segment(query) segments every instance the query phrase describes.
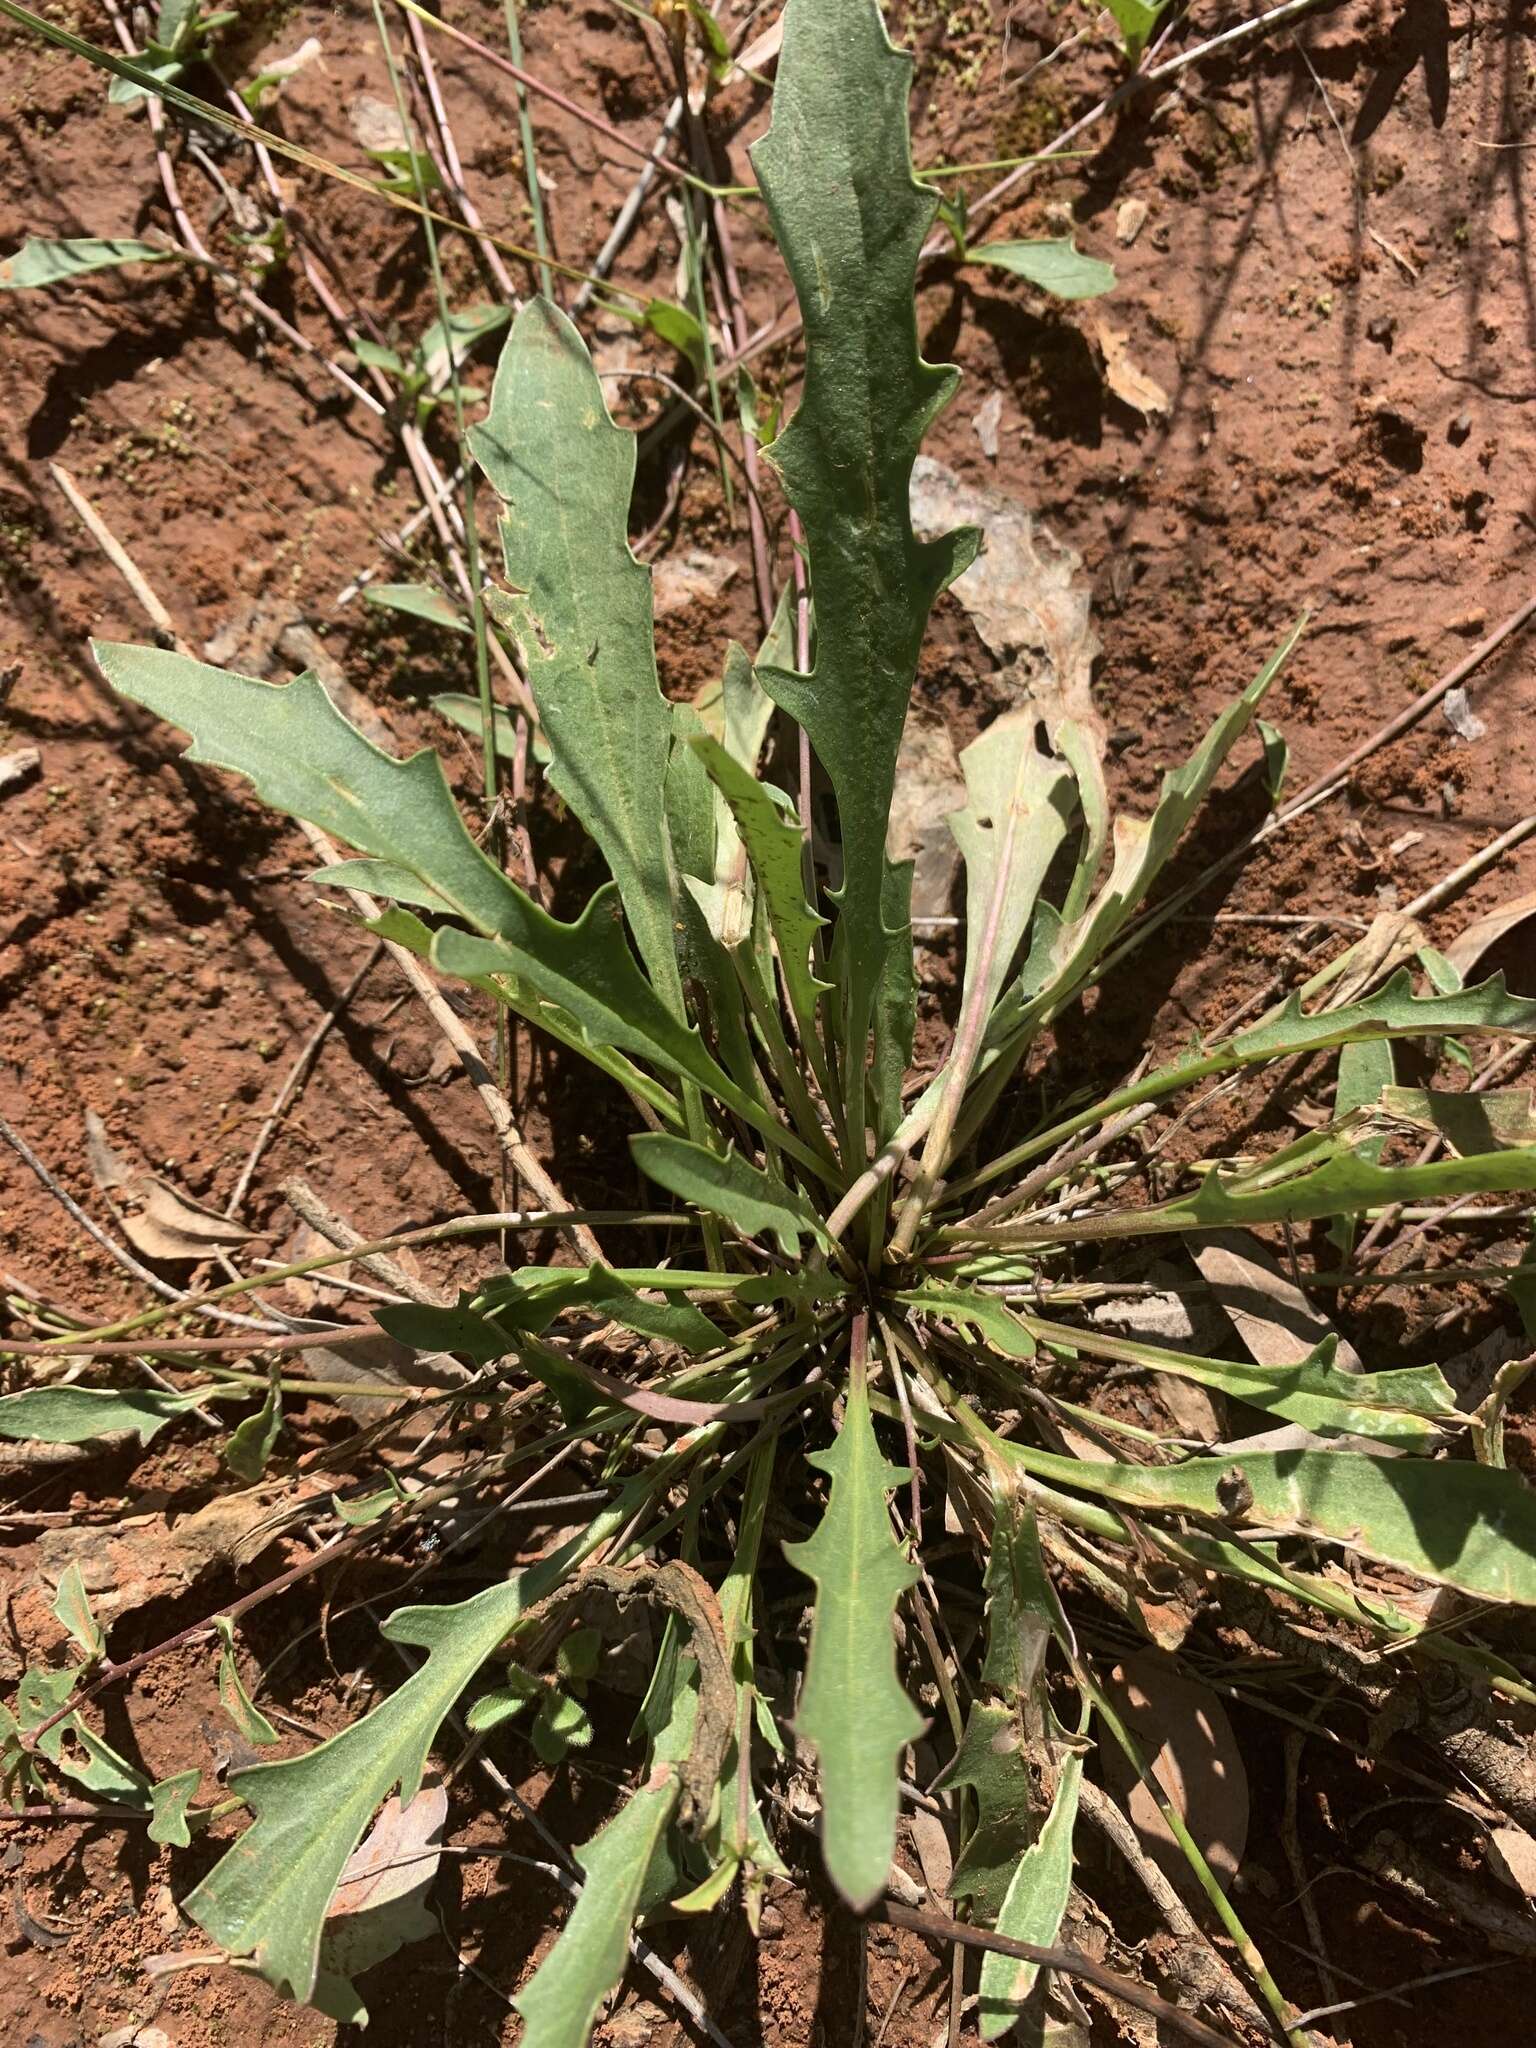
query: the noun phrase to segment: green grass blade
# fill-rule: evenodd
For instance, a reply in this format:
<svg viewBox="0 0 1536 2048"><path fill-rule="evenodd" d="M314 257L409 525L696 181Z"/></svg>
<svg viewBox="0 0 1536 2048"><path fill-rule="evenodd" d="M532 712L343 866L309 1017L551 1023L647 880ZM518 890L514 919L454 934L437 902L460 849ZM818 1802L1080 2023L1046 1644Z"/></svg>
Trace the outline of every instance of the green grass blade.
<svg viewBox="0 0 1536 2048"><path fill-rule="evenodd" d="M828 1873L854 1911L865 1910L884 1890L892 1855L899 1797L898 1766L901 1750L923 1732L924 1721L903 1690L896 1675L892 1620L896 1601L921 1576L895 1540L887 1510L887 1497L907 1476L883 1459L871 1422L867 1392L856 1376L836 1444L809 1460L832 1477L827 1507L812 1538L784 1546L785 1554L817 1586L817 1600L796 1729L818 1754L824 1856Z"/></svg>
<svg viewBox="0 0 1536 2048"><path fill-rule="evenodd" d="M1028 1006L1028 1015L1043 1014L1069 997L1133 914L1162 870L1236 742L1248 728L1302 632L1304 622L1298 622L1246 690L1214 723L1188 760L1165 776L1158 804L1150 819L1117 818L1114 828L1114 857L1110 876L1079 924L1064 931L1059 942L1057 969L1037 1000Z"/></svg>
<svg viewBox="0 0 1536 2048"><path fill-rule="evenodd" d="M1047 1226L1046 1232L1083 1240L1209 1228L1239 1228L1285 1222L1295 1223L1351 1214L1423 1198L1439 1199L1471 1194L1536 1190L1536 1147L1520 1147L1414 1165L1383 1166L1347 1150L1310 1170L1270 1185L1249 1186L1211 1172L1193 1194L1140 1211L1076 1220L1068 1226Z"/></svg>
<svg viewBox="0 0 1536 2048"><path fill-rule="evenodd" d="M1202 1384L1318 1434L1360 1436L1425 1450L1441 1435L1436 1421L1458 1414L1455 1394L1436 1365L1378 1372L1346 1373L1333 1365L1338 1340L1330 1335L1294 1364L1270 1367L1244 1360L1208 1358L1075 1327L1055 1325L1022 1313L1018 1321L1037 1339L1062 1355L1096 1357L1134 1364Z"/></svg>
<svg viewBox="0 0 1536 2048"><path fill-rule="evenodd" d="M653 984L680 1014L683 998L673 933L675 881L668 836L657 812L671 745L671 714L659 688L654 656L651 575L630 550L627 525L636 463L635 436L612 423L585 344L565 315L541 298L520 310L499 362L486 424L468 435L472 451L504 503L501 530L510 597L499 608L517 640L551 754L550 779L604 854Z"/></svg>
<svg viewBox="0 0 1536 2048"><path fill-rule="evenodd" d="M1408 1037L1438 1037L1462 1031L1536 1038L1536 1001L1509 994L1502 975L1469 989L1422 997L1414 995L1412 974L1404 967L1376 994L1335 1010L1306 1014L1297 991L1270 1017L1210 1051L1200 1050L1091 1106L993 1159L984 1170L953 1183L950 1192L959 1196L1049 1152L1080 1131L1143 1102L1157 1100L1222 1073L1292 1055L1311 1053L1362 1040Z"/></svg>
<svg viewBox="0 0 1536 2048"><path fill-rule="evenodd" d="M820 1058L816 1019L818 998L826 985L816 979L810 967L815 935L825 922L806 902L802 862L802 836L797 823L782 811L767 788L721 744L707 735L695 735L688 742L724 799L744 842L767 909L791 1010L803 1044L813 1062Z"/></svg>

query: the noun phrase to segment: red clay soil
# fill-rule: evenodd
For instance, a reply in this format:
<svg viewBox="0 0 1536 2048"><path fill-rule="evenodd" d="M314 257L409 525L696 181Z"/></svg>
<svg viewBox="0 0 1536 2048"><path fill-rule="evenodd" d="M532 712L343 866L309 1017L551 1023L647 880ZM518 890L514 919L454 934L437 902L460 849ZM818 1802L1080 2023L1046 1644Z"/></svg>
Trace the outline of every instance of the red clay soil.
<svg viewBox="0 0 1536 2048"><path fill-rule="evenodd" d="M1067 231L1119 271L1112 297L1060 307L1000 273L933 260L920 290L925 349L966 372L932 449L964 477L1017 496L1085 558L1104 652L1097 683L1124 800L1142 804L1304 609L1313 621L1268 709L1290 741L1295 789L1372 733L1536 589L1536 304L1529 143L1536 49L1528 10L1362 0L1207 60L1088 131L1088 157L1040 178L985 231L996 240ZM144 614L65 504L48 464L68 468L196 648L223 636L233 664L286 675L318 646L366 699L399 750L430 739L473 810L478 762L424 699L473 685L460 644L336 598L365 569L418 502L396 435L194 273L170 266L0 299L1 752L37 747L41 772L0 795L0 1111L96 1215L81 1118L96 1110L116 1145L222 1209L278 1084L371 947L316 899L307 845L226 779L184 765L168 732L111 697L85 654L85 637L146 638ZM32 2048L124 2041L198 2048L331 2042L337 2029L227 1969L145 1979L145 1957L197 1945L174 1908L215 1850L161 1851L119 1828L5 1826L0 2040ZM1370 915L1410 899L1536 806L1536 625L1477 672L1467 739L1437 710L1199 907L1202 913ZM478 1102L384 962L358 989L262 1161L242 1214L280 1253L293 1228L279 1185L298 1173L366 1234L499 1200L497 1154ZM219 1495L216 1457L190 1436L165 1452L23 1473L0 1525L8 1582L0 1686L62 1649L47 1564L67 1536L96 1590L122 1595L115 1655L170 1634L256 1581L216 1531L168 1548L163 1530ZM1334 1862L1329 1815L1372 1788L1309 1744L1301 1764L1300 1837L1346 1998L1465 1962L1491 1969L1347 2016L1358 2048L1414 2048L1469 2025L1496 2042L1527 2034L1533 1965ZM1103 35L1034 67L1093 12L979 0L895 0L892 30L918 50L918 162L980 161L1039 147L1113 88L1123 68ZM4 30L1 249L38 235L170 233L142 112L107 106L101 75ZM556 1896L547 1879L464 1858L438 1884L444 1938L410 1948L368 1980L374 2043L516 2041L510 2006ZM857 1933L824 1899L803 1855L760 1945L658 1930L732 2042L783 2048L858 2038ZM1188 921L1089 1022L1082 1057L1128 1063L1146 1035L1177 1042L1297 961L1286 924ZM316 35L325 50L267 116L298 142L365 169L347 109L390 92L368 7L241 8L238 75ZM672 92L659 38L610 5L554 0L524 8L529 66L650 147ZM289 193L382 333L413 340L434 313L414 226L358 192L294 171ZM709 443L700 435L660 554L698 547L742 565L722 594L674 612L660 632L665 687L691 695L754 628L744 532L725 517ZM332 1629L300 1643L269 1681L291 1750L397 1680L360 1598L398 1585L400 1559L331 1587ZM95 1316L142 1297L9 1153L0 1156L0 1265L33 1293ZM1257 1816L1242 1908L1295 1996L1325 2003L1277 1826L1285 1789L1277 1725L1243 1717ZM496 232L523 241L529 229L509 80L441 38L433 49L469 186ZM205 1651L165 1659L107 1703L105 1727L156 1771L229 1759ZM525 1081L527 1128L577 1201L629 1203L635 1183L607 1103L553 1062ZM584 268L634 181L633 158L544 105L535 122L558 256ZM912 2048L944 2037L949 1973L919 1939L871 1932L864 2038ZM949 597L923 663L921 694L962 730L992 664ZM568 1840L605 1811L601 1771L551 1783L506 1751L523 1793ZM689 2039L665 1990L638 1971L597 2040L607 2046ZM679 242L654 194L613 275L624 286L671 295ZM540 1854L536 1839L469 1777L457 1790L448 1840ZM1427 919L1436 942L1536 880L1534 841ZM765 96L738 79L708 117L721 168L743 181ZM781 268L747 209L736 209L737 257L754 326L787 301ZM241 261L233 219L211 178L178 147L188 206L221 257ZM533 803L533 844L573 900L592 879L547 801ZM254 1674L322 1616L309 1594L243 1637ZM1253 775L1218 799L1198 850L1208 860L1262 813ZM342 348L295 268L267 286L270 300L329 353ZM1107 388L1105 354L1160 385L1167 408L1144 417ZM588 320L609 361L677 368L658 343ZM260 196L247 152L202 135L203 152L238 193ZM444 255L455 302L486 295L470 248L452 239ZM1191 48L1242 16L1203 0L1168 49ZM497 46L501 8L468 0L454 18ZM665 511L665 476L643 474L636 532ZM764 359L761 380L793 399L794 349ZM114 48L110 20L89 0L68 22ZM974 416L1000 394L995 459L985 454ZM624 384L623 417L653 417L655 390ZM259 1567L269 1574L304 1554L279 1536ZM1534 964L1515 947L1503 958L1536 994Z"/></svg>

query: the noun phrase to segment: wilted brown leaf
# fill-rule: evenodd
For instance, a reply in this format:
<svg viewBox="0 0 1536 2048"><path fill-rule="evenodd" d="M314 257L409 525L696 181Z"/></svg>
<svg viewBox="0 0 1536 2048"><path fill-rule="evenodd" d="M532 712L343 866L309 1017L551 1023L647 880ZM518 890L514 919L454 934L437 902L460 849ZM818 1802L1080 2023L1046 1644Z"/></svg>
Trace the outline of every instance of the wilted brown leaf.
<svg viewBox="0 0 1536 2048"><path fill-rule="evenodd" d="M1445 950L1446 956L1466 981L1471 979L1482 958L1512 930L1536 912L1536 891L1528 891L1514 897L1473 921Z"/></svg>
<svg viewBox="0 0 1536 2048"><path fill-rule="evenodd" d="M1223 1888L1229 1887L1241 1864L1248 1832L1249 1796L1246 1772L1228 1717L1213 1691L1185 1675L1172 1659L1150 1650L1126 1658L1111 1674L1106 1688L1142 1750L1154 1778L1185 1823ZM1116 1745L1102 1745L1106 1781L1131 1818L1148 1853L1175 1883L1190 1883L1188 1864L1150 1793Z"/></svg>
<svg viewBox="0 0 1536 2048"><path fill-rule="evenodd" d="M100 1116L87 1108L85 1120L87 1162L100 1190L112 1200L131 1245L145 1259L193 1262L250 1241L256 1233L194 1203L155 1174L130 1166L110 1145Z"/></svg>
<svg viewBox="0 0 1536 2048"><path fill-rule="evenodd" d="M1164 389L1129 358L1127 336L1102 319L1096 323L1095 336L1103 364L1105 380L1113 394L1127 405L1149 417L1170 412L1170 402Z"/></svg>

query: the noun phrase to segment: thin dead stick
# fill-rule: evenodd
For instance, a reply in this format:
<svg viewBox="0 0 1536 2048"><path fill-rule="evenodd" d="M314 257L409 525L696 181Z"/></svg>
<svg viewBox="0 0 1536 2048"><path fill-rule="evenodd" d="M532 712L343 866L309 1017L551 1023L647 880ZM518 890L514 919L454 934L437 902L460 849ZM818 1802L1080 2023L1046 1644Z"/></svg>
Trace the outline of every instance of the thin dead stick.
<svg viewBox="0 0 1536 2048"><path fill-rule="evenodd" d="M1536 814L1519 821L1464 861L1403 908L1402 915L1411 918L1419 918L1439 908L1465 885L1536 831Z"/></svg>
<svg viewBox="0 0 1536 2048"><path fill-rule="evenodd" d="M1305 2025L1320 2019L1348 2013L1369 2004L1391 2000L1402 2003L1408 2002L1402 1995L1434 1984L1472 1975L1483 1974L1511 1966L1518 1959L1510 1958L1464 1965L1406 1980L1397 1985L1325 2006L1315 2008L1299 2016L1299 2024Z"/></svg>
<svg viewBox="0 0 1536 2048"><path fill-rule="evenodd" d="M384 941L387 950L455 1054L487 1110L495 1135L511 1166L551 1212L566 1212L571 1207L515 1123L508 1100L494 1079L473 1038L415 955L394 941ZM580 1253L590 1262L604 1263L602 1247L587 1224L560 1225ZM342 857L325 833L302 819L298 824L325 866L340 864ZM348 888L344 893L370 923L380 917L380 906L364 892Z"/></svg>
<svg viewBox="0 0 1536 2048"><path fill-rule="evenodd" d="M153 1326L181 1311L228 1300L281 1280L298 1277L353 1260L363 1264L376 1254L469 1237L515 1231L541 1233L577 1224L675 1230L687 1219L676 1212L578 1210L567 1212L496 1212L458 1217L311 1256L224 1285L197 1296L179 1296L168 1307L139 1311L114 1323L61 1335L54 1349L67 1352L75 1339L87 1342L103 1340ZM717 1284L702 1284L695 1291L704 1298L735 1291L734 1283L724 1279Z"/></svg>
<svg viewBox="0 0 1536 2048"><path fill-rule="evenodd" d="M489 1072L475 1042L414 954L388 939L382 943L457 1056L488 1110L497 1139L509 1160L550 1211L565 1213L571 1207L522 1137L506 1099ZM114 543L109 556L156 626L167 634L176 650L190 654L166 610L120 545ZM324 865L337 865L342 857L328 837L305 820L296 821ZM586 1224L565 1225L573 1242L589 1261L602 1262L602 1249ZM375 921L381 913L377 902L359 890L345 892L363 916ZM94 511L86 522L94 538L103 543L111 535ZM73 486L67 495L85 519L85 501ZM164 1283L155 1282L157 1291L163 1291Z"/></svg>
<svg viewBox="0 0 1536 2048"><path fill-rule="evenodd" d="M386 406L342 368L328 359L321 350L248 286L211 256L188 215L165 140L166 120L160 97L146 92L145 101L158 173L177 231L189 254L227 287L253 317L273 329L315 362L377 417L384 418ZM129 58L137 55L133 37L114 0L104 0L118 38Z"/></svg>
<svg viewBox="0 0 1536 2048"><path fill-rule="evenodd" d="M473 53L482 62L508 76L525 89L545 99L631 155L653 164L657 172L675 182L705 184L656 150L647 151L598 114L543 81L482 41L416 4L416 0L398 0L404 10Z"/></svg>
<svg viewBox="0 0 1536 2048"><path fill-rule="evenodd" d="M1513 611L1490 634L1408 706L1290 800L1272 819L1270 829L1276 828L1314 798L1340 785L1369 756L1407 731L1454 688L1467 680L1498 648L1536 614L1536 595L1532 595Z"/></svg>
<svg viewBox="0 0 1536 2048"><path fill-rule="evenodd" d="M49 462L50 473L99 548L122 577L159 636L182 651L186 651L170 615L135 564L81 492L72 476L60 463Z"/></svg>
<svg viewBox="0 0 1536 2048"><path fill-rule="evenodd" d="M305 1181L295 1176L283 1183L281 1191L289 1206L311 1230L344 1252L357 1255L365 1240L355 1227L331 1210ZM423 1283L382 1252L356 1258L366 1271L418 1304L436 1307L445 1306L452 1298Z"/></svg>
<svg viewBox="0 0 1536 2048"><path fill-rule="evenodd" d="M327 1036L351 1004L367 977L383 954L383 944L380 940L374 947L330 1010L322 1018L301 1050L259 1130L227 1205L226 1214L235 1218L242 1207L261 1157L291 1105L301 1091Z"/></svg>
<svg viewBox="0 0 1536 2048"><path fill-rule="evenodd" d="M1337 2003L1340 1993L1339 1983L1333 1972L1321 1920L1309 1881L1300 1841L1298 1818L1299 1796L1299 1767L1306 1736L1301 1729L1290 1728L1284 1737L1285 1793L1280 1832L1284 1851L1295 1884L1300 1888L1297 1895L1302 1911L1312 1958L1326 1997ZM1304 2016L1297 2024L1307 2024Z"/></svg>
<svg viewBox="0 0 1536 2048"><path fill-rule="evenodd" d="M760 497L760 467L756 436L743 424L743 459L749 487L748 518L755 588L763 631L770 631L776 607L766 525ZM718 195L709 204L725 299L729 309L731 330L738 351L745 348L750 337L750 328L736 264L727 207ZM694 158L703 172L711 177L714 170L710 140L702 117L689 110L689 124Z"/></svg>
<svg viewBox="0 0 1536 2048"><path fill-rule="evenodd" d="M872 1908L871 1917L937 1941L1010 1956L1079 1979L1136 2010L1147 2014L1202 2048L1234 2048L1232 2037L1220 2033L1135 1981L1112 1972L1076 1949L1046 1946L1020 1941L954 1920L917 1911L886 1899Z"/></svg>
<svg viewBox="0 0 1536 2048"><path fill-rule="evenodd" d="M1132 76L1032 157L1030 161L1015 168L976 201L970 215L972 225L992 215L1039 163L1062 154L1075 140L1105 117L1144 94L1164 86L1184 70L1239 42L1285 25L1333 0L1283 0L1283 4L1221 33L1149 69ZM925 257L949 246L946 236L936 236L923 249ZM1177 23L1170 23L1155 47L1162 48Z"/></svg>
<svg viewBox="0 0 1536 2048"><path fill-rule="evenodd" d="M318 1348L338 1349L352 1343L377 1342L383 1333L372 1326L346 1326L278 1335L229 1338L118 1340L75 1345L66 1341L62 1346L71 1356L96 1357L156 1355L165 1358L289 1353ZM59 1341L0 1339L0 1356L57 1356L62 1348Z"/></svg>
<svg viewBox="0 0 1536 2048"><path fill-rule="evenodd" d="M219 1619L230 1622L328 1564L360 1548L374 1533L366 1529L337 1537L275 1579L228 1604L203 1621L195 1623L159 1643L120 1662L109 1660L97 1667L88 1685L72 1694L52 1715L16 1737L20 1749L34 1751L42 1737L111 1685L133 1675L172 1650L217 1636Z"/></svg>
<svg viewBox="0 0 1536 2048"><path fill-rule="evenodd" d="M588 280L581 285L573 304L573 312L577 314L585 310L594 295L598 282L606 277L632 231L640 210L657 176L656 159L675 135L685 110L684 100L680 96L672 104L663 122L660 134L616 218L608 236L593 262Z"/></svg>
<svg viewBox="0 0 1536 2048"><path fill-rule="evenodd" d="M464 220L476 238L481 254L508 303L515 306L519 296L514 282L499 251L484 233L484 224L467 189L462 166L420 18L407 11L408 30L442 148L443 163L438 168L446 174L445 181Z"/></svg>
<svg viewBox="0 0 1536 2048"><path fill-rule="evenodd" d="M1268 2030L1270 2019L1209 1939L1159 1866L1145 1853L1134 1828L1118 1806L1093 1781L1084 1778L1079 1787L1080 1806L1088 1819L1108 1840L1134 1873L1176 1940L1191 1946L1204 1960L1212 1979L1211 1997L1232 2012Z"/></svg>

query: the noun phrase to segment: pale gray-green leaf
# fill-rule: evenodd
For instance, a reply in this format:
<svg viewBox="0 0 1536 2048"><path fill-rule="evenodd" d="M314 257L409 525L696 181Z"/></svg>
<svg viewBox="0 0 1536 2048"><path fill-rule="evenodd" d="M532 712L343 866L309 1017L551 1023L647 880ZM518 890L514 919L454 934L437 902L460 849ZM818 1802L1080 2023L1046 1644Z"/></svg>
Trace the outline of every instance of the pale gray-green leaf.
<svg viewBox="0 0 1536 2048"><path fill-rule="evenodd" d="M575 1853L586 1882L557 1943L513 2003L527 2023L520 2048L585 2048L601 2005L623 1977L628 1955L630 1935L651 1868L679 1800L679 1784L675 1771L666 1770L657 1781L636 1791L614 1819Z"/></svg>
<svg viewBox="0 0 1536 2048"><path fill-rule="evenodd" d="M1041 1478L1135 1507L1197 1514L1328 1542L1490 1601L1536 1606L1536 1494L1518 1474L1472 1463L1313 1450L1241 1453L1160 1467L1091 1463L1033 1450L1018 1450L998 1442L998 1450Z"/></svg>
<svg viewBox="0 0 1536 2048"><path fill-rule="evenodd" d="M278 1375L273 1372L267 1394L260 1408L242 1420L231 1434L225 1449L225 1461L234 1476L252 1485L263 1475L282 1427L281 1395Z"/></svg>
<svg viewBox="0 0 1536 2048"><path fill-rule="evenodd" d="M1381 1108L1387 1115L1440 1136L1454 1152L1466 1158L1515 1146L1536 1144L1536 1113L1533 1109L1533 1092L1528 1088L1454 1091L1386 1085L1380 1095Z"/></svg>
<svg viewBox="0 0 1536 2048"><path fill-rule="evenodd" d="M1075 302L1101 296L1112 290L1117 282L1114 265L1083 253L1070 235L1063 238L990 243L968 248L965 261L1016 274L1052 297Z"/></svg>
<svg viewBox="0 0 1536 2048"><path fill-rule="evenodd" d="M707 736L695 736L690 743L727 805L747 850L769 918L788 997L804 1043L815 1042L817 999L824 986L811 971L811 949L824 921L806 902L802 859L803 839L797 824L782 811L769 790L719 743Z"/></svg>
<svg viewBox="0 0 1536 2048"><path fill-rule="evenodd" d="M0 291L53 287L93 272L132 264L177 261L180 253L134 239L78 238L55 240L29 236L15 255L0 261Z"/></svg>
<svg viewBox="0 0 1536 2048"><path fill-rule="evenodd" d="M472 842L433 752L425 749L402 761L378 750L335 709L315 675L306 672L288 685L270 685L161 649L92 642L94 656L111 686L192 735L188 756L247 776L265 801L330 833L363 853L395 864L416 876L475 928L513 940L533 938L550 921Z"/></svg>
<svg viewBox="0 0 1536 2048"><path fill-rule="evenodd" d="M768 452L807 534L817 622L814 668L807 674L766 664L757 671L766 692L806 729L836 793L845 866L841 907L846 949L851 1058L861 1065L874 988L887 944L881 909L885 841L897 756L928 609L974 556L974 534L918 543L909 510L910 473L924 432L953 392L957 374L920 358L914 295L918 254L934 215L937 194L913 178L906 111L912 59L891 46L877 0L789 0L770 131L752 150L773 228L792 275L804 324L807 374L800 408Z"/></svg>
<svg viewBox="0 0 1536 2048"><path fill-rule="evenodd" d="M787 1257L797 1257L803 1236L825 1241L823 1224L805 1197L736 1153L719 1155L698 1144L663 1133L641 1133L630 1139L632 1155L648 1178L682 1200L724 1219L745 1237L771 1230Z"/></svg>
<svg viewBox="0 0 1536 2048"><path fill-rule="evenodd" d="M395 611L456 632L469 634L472 630L468 622L434 586L426 584L370 584L364 586L363 594L366 602L380 609Z"/></svg>
<svg viewBox="0 0 1536 2048"><path fill-rule="evenodd" d="M51 1611L90 1660L101 1656L105 1646L103 1633L91 1607L79 1563L72 1561L61 1576Z"/></svg>
<svg viewBox="0 0 1536 2048"><path fill-rule="evenodd" d="M796 1729L818 1755L823 1854L828 1873L854 1911L866 1909L883 1891L891 1862L899 1798L900 1752L923 1732L924 1722L897 1679L892 1623L896 1601L921 1575L896 1542L887 1511L888 1496L907 1476L884 1459L876 1439L864 1385L856 1380L849 1390L843 1422L834 1446L809 1458L832 1479L822 1520L809 1540L784 1545L785 1556L816 1583L817 1597Z"/></svg>
<svg viewBox="0 0 1536 2048"><path fill-rule="evenodd" d="M76 1386L52 1386L27 1389L0 1398L0 1437L57 1444L82 1443L122 1431L133 1431L145 1445L167 1424L197 1404L204 1396L147 1390L88 1389Z"/></svg>
<svg viewBox="0 0 1536 2048"><path fill-rule="evenodd" d="M651 576L630 550L627 525L635 471L635 436L613 424L584 342L563 313L540 297L521 309L499 362L487 422L470 436L473 452L503 501L502 540L511 595L503 613L516 635L552 758L549 778L600 848L614 877L640 951L656 989L680 1012L682 998L673 935L674 882L665 823L657 810L672 736L669 709L659 690L654 656Z"/></svg>
<svg viewBox="0 0 1536 2048"><path fill-rule="evenodd" d="M225 1857L185 1900L185 1909L214 1940L236 1955L250 1955L271 1984L303 2002L314 1988L322 1923L343 1869L378 1806L398 1784L404 1802L414 1796L439 1726L481 1664L489 1657L523 1610L523 1577L517 1578L456 1605L399 1609L382 1627L388 1639L428 1650L428 1659L402 1687L369 1715L297 1759L251 1767L232 1775L230 1787L247 1800L257 1817Z"/></svg>
<svg viewBox="0 0 1536 2048"><path fill-rule="evenodd" d="M1054 1946L1069 1897L1073 1864L1072 1847L1083 1768L1082 1756L1072 1752L1063 1763L1051 1809L1036 1841L1025 1851L1013 1873L995 1931L1011 1939L1043 1946ZM1037 1977L1038 1966L998 1952L983 1957L980 1981L980 2029L982 2040L995 2040L1012 2026Z"/></svg>
<svg viewBox="0 0 1536 2048"><path fill-rule="evenodd" d="M967 804L946 819L965 861L967 945L962 1007L979 1003L983 1014L990 1010L1008 974L1029 923L1046 873L1076 811L1076 780L1067 765L1041 752L1037 742L1041 720L1032 708L999 716L959 757L967 792Z"/></svg>

